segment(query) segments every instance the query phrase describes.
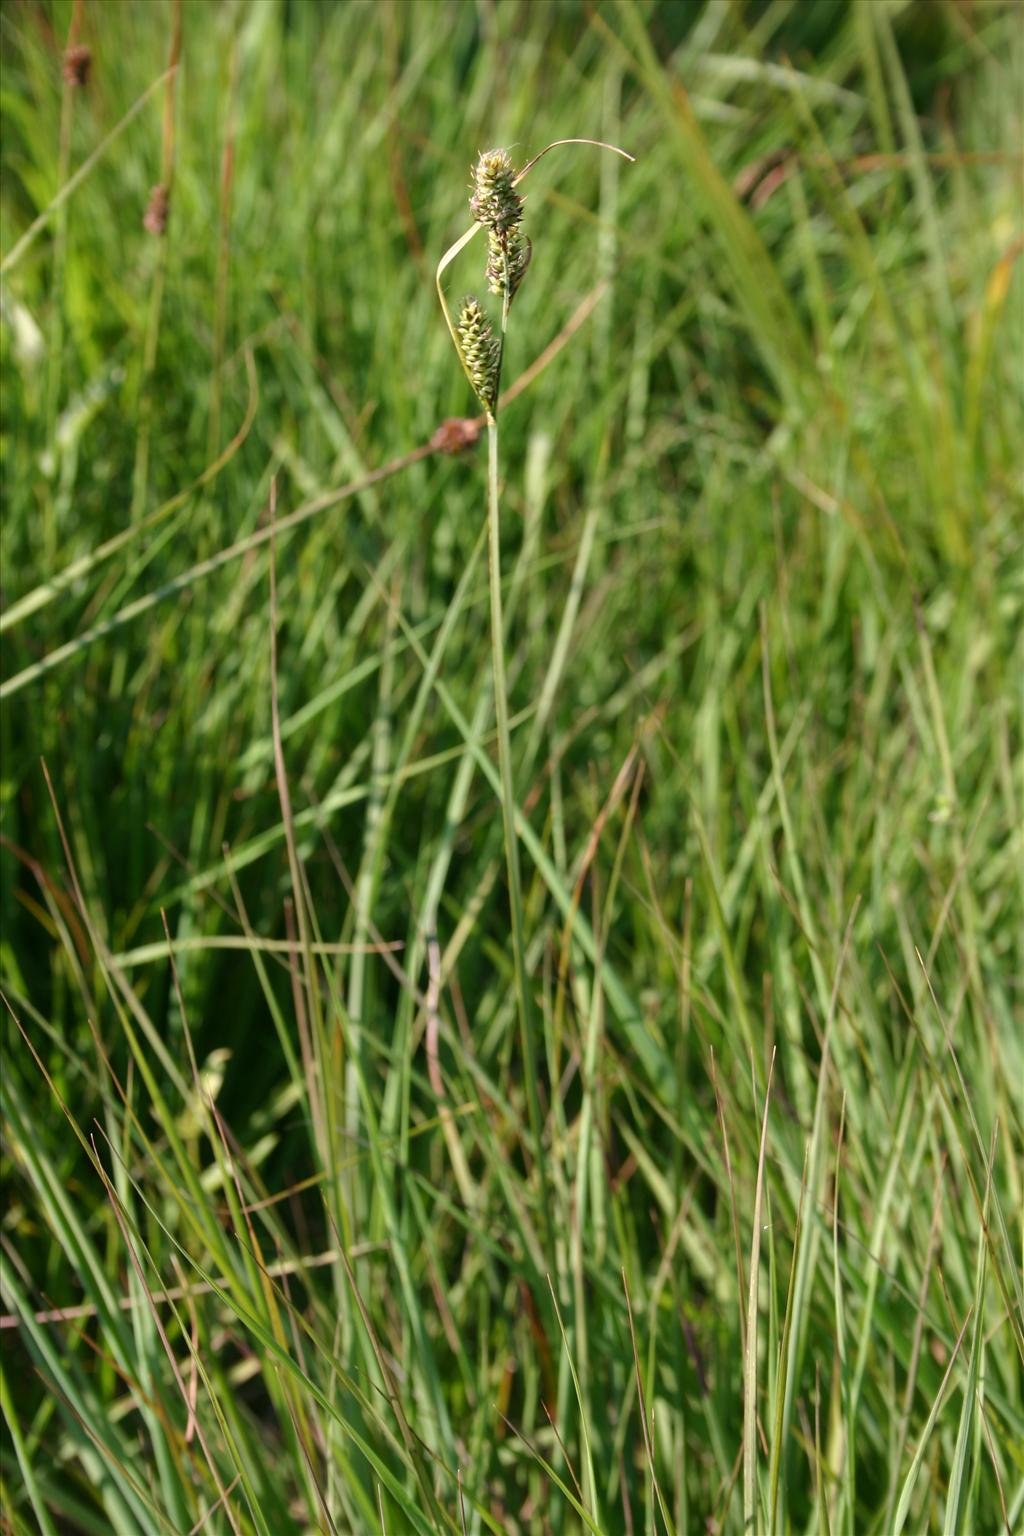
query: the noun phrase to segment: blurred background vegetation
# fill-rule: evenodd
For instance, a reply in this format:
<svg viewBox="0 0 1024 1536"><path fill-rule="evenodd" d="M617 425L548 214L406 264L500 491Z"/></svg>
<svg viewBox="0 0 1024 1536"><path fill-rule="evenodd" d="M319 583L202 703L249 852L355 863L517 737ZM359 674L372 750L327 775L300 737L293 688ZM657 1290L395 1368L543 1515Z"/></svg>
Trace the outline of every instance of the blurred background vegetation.
<svg viewBox="0 0 1024 1536"><path fill-rule="evenodd" d="M291 1531L743 1531L1017 1531L1023 1518L1021 837L1022 9L1006 0L729 0L328 4L314 0L4 0L2 27L2 862L4 1519L10 1532ZM436 262L468 225L468 173L478 151L501 144L522 164L551 140L584 135L625 145L635 165L581 146L550 154L525 184L534 258L513 312L504 381L527 380L501 416L507 653L531 973L542 1032L544 1147L527 1131L492 738L482 446L451 455L430 447L441 422L476 411L436 303ZM270 486L276 485L276 643L283 765L275 766L271 713ZM453 298L483 283L475 244L447 275ZM66 1304L86 1310L57 1324L35 1315Z"/></svg>

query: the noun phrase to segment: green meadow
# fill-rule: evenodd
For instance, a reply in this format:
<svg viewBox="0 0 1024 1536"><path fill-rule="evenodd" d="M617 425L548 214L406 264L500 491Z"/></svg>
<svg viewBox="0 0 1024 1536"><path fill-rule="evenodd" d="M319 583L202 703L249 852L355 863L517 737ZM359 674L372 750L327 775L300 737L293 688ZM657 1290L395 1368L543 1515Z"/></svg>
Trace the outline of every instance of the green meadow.
<svg viewBox="0 0 1024 1536"><path fill-rule="evenodd" d="M0 861L3 1195L0 1217L0 1530L7 1536L485 1536L1012 1536L1024 1529L1024 116L1024 9L1006 0L7 0L0 11L2 475ZM480 152L506 147L516 169L564 139L602 140L555 147L522 181L522 233L493 434L453 347L434 281L439 261L474 225L467 199ZM467 293L500 325L479 239L454 254L440 280L453 318Z"/></svg>

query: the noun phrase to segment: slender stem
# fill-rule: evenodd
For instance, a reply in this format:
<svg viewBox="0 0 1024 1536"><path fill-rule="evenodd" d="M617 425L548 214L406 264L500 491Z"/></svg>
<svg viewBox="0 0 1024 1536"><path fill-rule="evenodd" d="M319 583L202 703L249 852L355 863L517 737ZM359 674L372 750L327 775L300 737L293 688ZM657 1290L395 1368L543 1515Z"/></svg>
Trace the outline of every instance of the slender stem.
<svg viewBox="0 0 1024 1536"><path fill-rule="evenodd" d="M153 233L157 243L153 259L146 327L138 391L138 424L130 521L135 524L143 515L148 492L150 447L154 406L152 383L157 355L161 315L167 268L167 237L165 231ZM161 167L161 183L168 198L172 188L175 159L175 111L177 71L181 50L183 15L183 0L175 0L164 104Z"/></svg>
<svg viewBox="0 0 1024 1536"><path fill-rule="evenodd" d="M46 406L47 441L51 451L55 446L55 432L60 394L64 341L65 302L64 282L67 242L67 208L63 204L58 211L55 231L52 285L53 300L50 324ZM73 109L76 86L65 70L62 89L57 188L58 196L68 182L70 163ZM57 550L57 533L54 495L46 497L43 527L46 564L52 567ZM66 44L65 59L78 40L83 0L75 1Z"/></svg>
<svg viewBox="0 0 1024 1536"><path fill-rule="evenodd" d="M229 63L227 98L227 120L221 160L221 176L219 202L214 331L214 350L208 428L208 457L213 458L219 450L221 433L221 408L228 297L232 200L235 160L235 127L238 87L238 37L232 39Z"/></svg>
<svg viewBox="0 0 1024 1536"><path fill-rule="evenodd" d="M67 207L62 205L56 216L52 288L54 298L50 330L47 389L47 427L48 443L53 443L60 387L64 328L64 273L67 237ZM66 78L62 88L62 97L58 165L58 193L66 185L69 173L74 92L76 87Z"/></svg>
<svg viewBox="0 0 1024 1536"><path fill-rule="evenodd" d="M498 742L504 840L508 879L516 988L530 1129L542 1185L540 1205L545 1249L550 1255L550 1230L541 1114L537 1088L537 1056L526 957L518 844L514 824L514 795L506 685L501 587L498 475L498 425L492 413L488 412L488 515L490 599L494 700Z"/></svg>

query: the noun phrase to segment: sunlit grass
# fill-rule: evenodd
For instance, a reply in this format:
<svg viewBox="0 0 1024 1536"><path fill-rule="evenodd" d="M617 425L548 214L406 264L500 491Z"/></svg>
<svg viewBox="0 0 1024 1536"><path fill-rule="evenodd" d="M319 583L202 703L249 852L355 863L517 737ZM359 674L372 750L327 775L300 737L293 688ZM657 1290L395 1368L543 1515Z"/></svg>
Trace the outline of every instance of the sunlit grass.
<svg viewBox="0 0 1024 1536"><path fill-rule="evenodd" d="M11 1532L654 1532L1015 1533L1024 1517L1022 900L1020 367L1019 18L1012 6L446 6L185 5L177 76L174 4L92 5L4 10L2 824L3 1153L2 1508ZM489 573L484 425L437 308L433 269L466 224L469 169L482 148L509 144L517 164L571 133L629 146L636 165L588 151L540 161L526 186L534 254L507 332ZM92 51L86 84L60 74L67 39ZM154 186L169 186L166 232L143 226ZM536 1047L527 1081L523 1000Z"/></svg>

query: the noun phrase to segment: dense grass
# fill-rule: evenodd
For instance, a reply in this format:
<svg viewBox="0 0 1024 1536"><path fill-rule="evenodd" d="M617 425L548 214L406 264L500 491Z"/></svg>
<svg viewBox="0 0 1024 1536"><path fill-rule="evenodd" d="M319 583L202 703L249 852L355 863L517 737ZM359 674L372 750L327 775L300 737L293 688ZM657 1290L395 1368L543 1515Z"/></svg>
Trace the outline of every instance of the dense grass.
<svg viewBox="0 0 1024 1536"><path fill-rule="evenodd" d="M21 3L3 7L3 848L3 1528L10 1532L672 1532L997 1533L1024 1526L1022 619L1021 9L1012 3L321 4L266 0L185 4L178 73L172 3ZM529 176L525 226L536 248L509 330L505 385L554 351L501 415L504 642L536 1080L524 1082L491 684L484 444L455 457L428 449L443 419L476 411L436 304L434 266L468 223L467 170L479 149L507 143L518 161L570 134L624 143L636 165L583 148L551 154ZM61 84L69 27L93 53L87 85ZM452 295L482 287L478 241L448 273ZM142 225L157 182L171 184L166 234Z"/></svg>

